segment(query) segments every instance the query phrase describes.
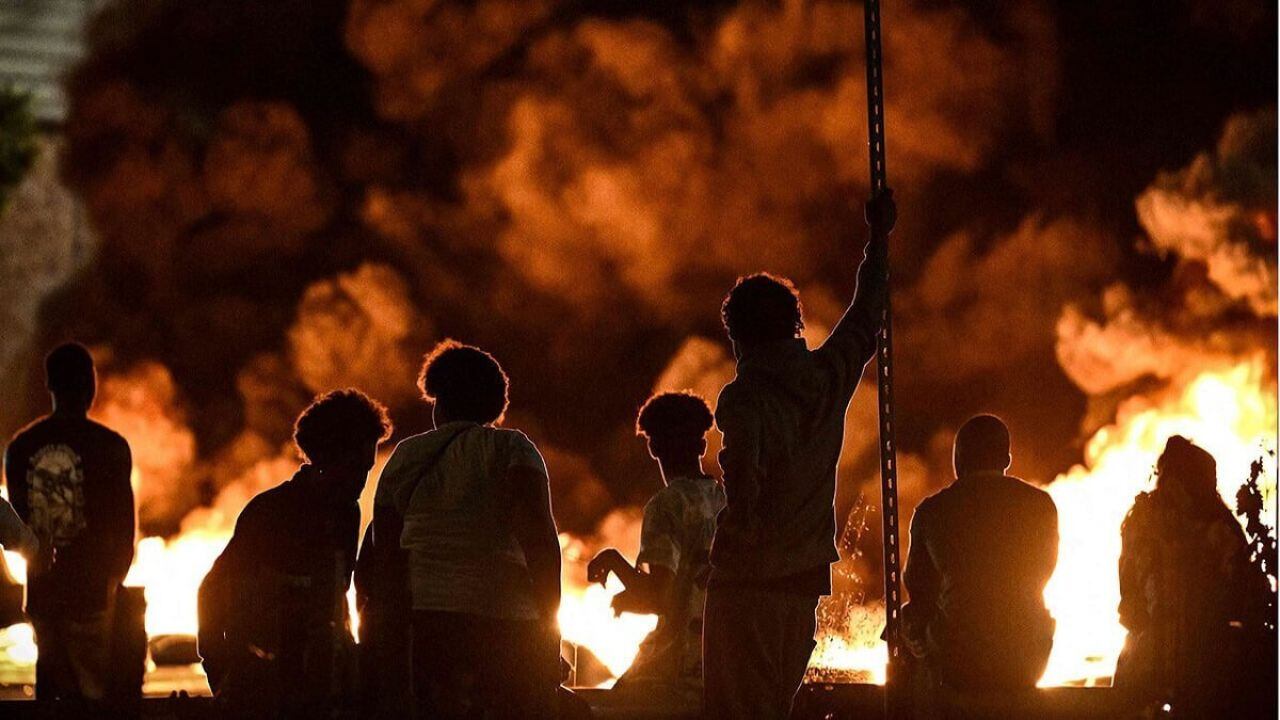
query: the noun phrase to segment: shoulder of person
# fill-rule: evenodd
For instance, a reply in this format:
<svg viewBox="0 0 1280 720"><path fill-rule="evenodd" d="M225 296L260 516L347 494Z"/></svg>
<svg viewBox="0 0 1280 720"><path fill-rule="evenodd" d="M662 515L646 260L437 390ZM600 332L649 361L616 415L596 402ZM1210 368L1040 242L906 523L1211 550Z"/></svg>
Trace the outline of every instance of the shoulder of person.
<svg viewBox="0 0 1280 720"><path fill-rule="evenodd" d="M686 496L672 485L667 485L659 490L649 499L644 508L645 515L655 512L668 512L681 507L686 503Z"/></svg>
<svg viewBox="0 0 1280 720"><path fill-rule="evenodd" d="M492 433L503 442L531 446L536 448L535 443L522 431L514 428L498 427L484 427L487 431Z"/></svg>
<svg viewBox="0 0 1280 720"><path fill-rule="evenodd" d="M279 503L284 491L284 484L262 491L249 500L239 514L236 521L236 528L240 529L243 524L251 524L257 522L261 516L272 514L273 510Z"/></svg>
<svg viewBox="0 0 1280 720"><path fill-rule="evenodd" d="M406 437L396 444L382 471L383 476L390 470L393 474L397 468L402 468L406 465L412 466L415 460L425 454L430 454L438 448L436 430L431 430Z"/></svg>
<svg viewBox="0 0 1280 720"><path fill-rule="evenodd" d="M1050 494L1043 488L1035 485L1021 478L1014 476L1005 476L1008 480L1012 481L1010 484L1016 491L1027 497L1030 501L1038 504L1043 508L1056 510L1056 504Z"/></svg>
<svg viewBox="0 0 1280 720"><path fill-rule="evenodd" d="M433 431L428 431L406 437L397 443L393 449L392 456L398 453L412 453L423 447L431 442L430 436Z"/></svg>
<svg viewBox="0 0 1280 720"><path fill-rule="evenodd" d="M1148 530L1148 525L1153 521L1158 509L1158 501L1152 492L1140 492L1134 498L1132 505L1126 513L1121 525L1122 534L1142 533Z"/></svg>
<svg viewBox="0 0 1280 720"><path fill-rule="evenodd" d="M952 493L954 492L951 486L947 486L921 500L912 513L911 523L913 530L917 524L925 522L928 518L937 512L940 504Z"/></svg>
<svg viewBox="0 0 1280 720"><path fill-rule="evenodd" d="M115 447L116 450L123 451L131 454L132 450L126 438L116 431L104 425L94 423L103 431L103 435L106 441Z"/></svg>
<svg viewBox="0 0 1280 720"><path fill-rule="evenodd" d="M29 441L31 435L36 432L49 421L50 417L46 415L35 419L25 425L15 432L10 439L8 445L9 449L16 445L20 447Z"/></svg>
<svg viewBox="0 0 1280 720"><path fill-rule="evenodd" d="M742 413L749 412L753 404L752 399L752 381L738 374L734 379L724 386L719 395L716 403L715 416L717 423L726 418L732 419Z"/></svg>

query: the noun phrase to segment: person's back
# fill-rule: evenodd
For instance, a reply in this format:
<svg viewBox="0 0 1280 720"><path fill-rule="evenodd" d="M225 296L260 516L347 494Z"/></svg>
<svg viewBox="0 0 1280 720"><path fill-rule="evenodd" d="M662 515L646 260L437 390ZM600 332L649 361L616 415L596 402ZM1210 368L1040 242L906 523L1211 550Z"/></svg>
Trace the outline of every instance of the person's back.
<svg viewBox="0 0 1280 720"><path fill-rule="evenodd" d="M346 625L346 604L334 601L343 595L354 563L360 511L353 502L345 508L326 501L312 470L304 469L291 479L254 497L240 514L233 537L201 584L200 603L205 616L201 624L206 673L216 694L226 697L256 693L280 679L271 664L256 662L250 647L272 657L306 654L310 650L296 642L335 621L341 627ZM234 639L236 655L218 656L211 652L210 631ZM215 613L222 614L220 621L212 620Z"/></svg>
<svg viewBox="0 0 1280 720"><path fill-rule="evenodd" d="M102 700L108 684L110 630L116 593L132 562L135 524L131 477L132 461L128 444L121 436L87 417L96 392L96 375L89 352L79 344L64 344L50 353L45 364L55 411L16 434L5 452L5 476L13 506L23 521L57 553L52 566L30 569L27 591L27 611L35 626L40 653L37 665L37 696Z"/></svg>
<svg viewBox="0 0 1280 720"><path fill-rule="evenodd" d="M1033 687L1043 671L1053 642L1054 622L1044 603L1043 592L1056 564L1058 539L1056 507L1047 493L1003 472L1008 467L1008 434L997 418L981 415L968 422L957 435L957 479L950 486L921 502L912 520L910 555L904 577L911 602L904 611L909 640L923 656L936 681L957 689ZM995 461L984 463L967 462L961 457L966 443L988 424L1002 437Z"/></svg>
<svg viewBox="0 0 1280 720"><path fill-rule="evenodd" d="M537 614L523 553L510 524L513 491L501 481L510 466L543 468L541 456L522 432L463 421L443 424L433 431L406 439L397 448L395 459L384 472L384 478L413 477L411 473L401 474L406 466L439 455L432 469L412 488L398 487L389 482L379 486L379 492L408 491L401 544L408 551L410 586L415 609L472 613L514 619L535 619Z"/></svg>
<svg viewBox="0 0 1280 720"><path fill-rule="evenodd" d="M732 478L728 481L729 507L719 524L711 559L717 580L770 580L824 567L837 560L834 507L836 468L843 442L845 413L874 341L869 339L864 352L849 354L830 341L818 350L809 351L801 339L778 341L744 356L738 365L737 377L721 391L716 420L726 435L726 455L735 453L736 430L749 426L751 434L769 440L760 443L754 460L758 473L750 499L742 496Z"/></svg>
<svg viewBox="0 0 1280 720"><path fill-rule="evenodd" d="M946 657L952 671L966 676L951 678L956 685L1017 683L1032 686L1043 670L1021 660L1029 654L1046 656L1052 644L1054 623L1043 601L1044 587L1052 573L1057 544L1056 511L1048 494L1012 476L976 474L959 478L951 486L920 504L912 524L912 542L930 555L937 573L937 613L929 625L929 643Z"/></svg>
<svg viewBox="0 0 1280 720"><path fill-rule="evenodd" d="M13 506L39 537L48 538L57 553L55 562L45 573L35 574L28 580L27 611L33 615L78 614L105 609L132 561L134 513L130 482L131 458L128 444L119 434L84 416L54 414L38 420L15 435L6 452L6 475Z"/></svg>
<svg viewBox="0 0 1280 720"><path fill-rule="evenodd" d="M411 612L413 693L417 717L439 719L483 716L538 719L553 717L560 671L557 614L560 597L560 546L551 510L548 475L541 455L524 433L495 427L506 411L508 380L495 358L477 348L446 340L426 357L419 380L424 398L432 401L435 430L401 441L382 472L375 496L371 573L379 576L382 598L370 596L369 607L378 611L408 604Z"/></svg>

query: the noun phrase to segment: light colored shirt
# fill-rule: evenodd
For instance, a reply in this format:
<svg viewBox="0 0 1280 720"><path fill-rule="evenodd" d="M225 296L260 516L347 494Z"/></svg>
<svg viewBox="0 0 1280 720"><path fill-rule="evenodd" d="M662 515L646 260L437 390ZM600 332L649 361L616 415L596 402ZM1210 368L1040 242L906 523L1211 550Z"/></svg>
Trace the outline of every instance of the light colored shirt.
<svg viewBox="0 0 1280 720"><path fill-rule="evenodd" d="M703 477L675 477L645 505L637 564L665 567L673 573L672 591L674 602L672 608L660 616L658 626L642 644L635 660L616 687L644 688L652 692L674 692L696 702L702 686L701 641L703 611L710 568L709 554L716 527L716 516L725 505L724 491L713 478Z"/></svg>
<svg viewBox="0 0 1280 720"><path fill-rule="evenodd" d="M640 549L636 562L668 568L674 575L674 588L684 597L683 610L685 619L701 620L709 565L709 554L716 527L716 516L725 505L724 491L711 477L678 477L653 496L644 508Z"/></svg>
<svg viewBox="0 0 1280 720"><path fill-rule="evenodd" d="M398 445L382 473L375 497L375 504L393 505L404 518L401 545L408 552L410 589L414 609L466 613L498 618L532 620L538 616L525 556L511 529L512 493L505 479L512 468L522 467L538 471L546 484L547 472L543 458L529 438L519 431L483 426L469 422L447 423L432 431L406 439Z"/></svg>

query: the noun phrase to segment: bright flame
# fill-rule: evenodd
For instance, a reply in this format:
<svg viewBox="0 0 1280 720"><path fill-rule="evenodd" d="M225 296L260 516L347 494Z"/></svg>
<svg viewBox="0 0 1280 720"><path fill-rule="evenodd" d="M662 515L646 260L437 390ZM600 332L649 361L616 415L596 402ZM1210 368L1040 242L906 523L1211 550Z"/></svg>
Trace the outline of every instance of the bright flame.
<svg viewBox="0 0 1280 720"><path fill-rule="evenodd" d="M1274 447L1277 419L1274 389L1266 386L1266 362L1259 356L1227 370L1205 371L1180 388L1159 399L1134 398L1120 405L1115 423L1098 431L1086 446L1086 463L1059 476L1048 488L1059 508L1060 550L1057 570L1045 592L1047 604L1058 622L1053 652L1041 685L1096 681L1111 677L1126 635L1118 620L1118 564L1121 547L1120 526L1137 493L1150 489L1152 468L1168 437L1180 433L1206 449L1217 459L1219 490L1229 506L1234 508L1235 494L1254 461L1264 456L1263 489L1269 518L1275 517L1276 459L1263 451Z"/></svg>
<svg viewBox="0 0 1280 720"><path fill-rule="evenodd" d="M657 616L626 614L615 616L610 606L613 596L623 589L621 583L611 575L607 586L565 586L558 618L563 640L588 648L616 676L620 676L633 662L641 642L656 626Z"/></svg>

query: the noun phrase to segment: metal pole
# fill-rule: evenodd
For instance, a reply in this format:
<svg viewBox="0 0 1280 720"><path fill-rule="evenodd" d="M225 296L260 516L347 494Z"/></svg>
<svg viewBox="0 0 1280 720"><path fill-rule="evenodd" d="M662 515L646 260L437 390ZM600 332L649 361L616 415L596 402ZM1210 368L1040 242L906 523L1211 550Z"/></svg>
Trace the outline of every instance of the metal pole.
<svg viewBox="0 0 1280 720"><path fill-rule="evenodd" d="M906 659L901 639L901 565L898 517L898 481L896 455L894 413L891 293L887 277L886 292L881 328L878 335L877 370L881 477L886 628L885 635L888 652L885 693L885 718L895 720L905 717L906 709L903 663ZM887 188L881 42L881 16L879 0L864 0L864 7L870 179L871 198L879 197Z"/></svg>

